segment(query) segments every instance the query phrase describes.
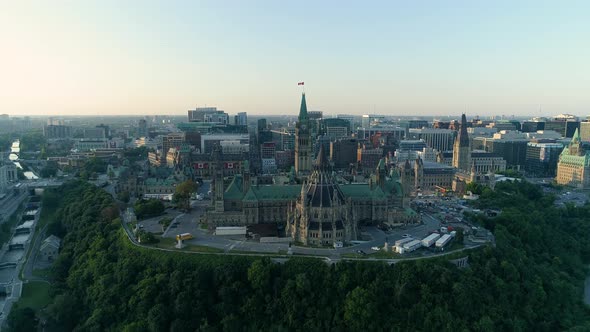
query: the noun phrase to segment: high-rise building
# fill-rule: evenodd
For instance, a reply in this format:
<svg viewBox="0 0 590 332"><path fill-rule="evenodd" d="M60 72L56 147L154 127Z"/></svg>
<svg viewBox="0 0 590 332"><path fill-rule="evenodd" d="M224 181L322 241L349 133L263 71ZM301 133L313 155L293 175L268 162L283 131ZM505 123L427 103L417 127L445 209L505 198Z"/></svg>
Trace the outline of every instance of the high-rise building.
<svg viewBox="0 0 590 332"><path fill-rule="evenodd" d="M337 117L339 119L347 120L349 123L350 132L353 132L355 127L355 117L352 115L342 114L338 114Z"/></svg>
<svg viewBox="0 0 590 332"><path fill-rule="evenodd" d="M301 175L308 174L311 170L311 131L309 118L307 112L307 108L305 96L303 92L298 120L295 131L295 171L297 175Z"/></svg>
<svg viewBox="0 0 590 332"><path fill-rule="evenodd" d="M166 156L169 149L173 147L180 147L183 142L184 144L185 138L184 133L169 133L169 134L162 136L162 152L161 156L164 157Z"/></svg>
<svg viewBox="0 0 590 332"><path fill-rule="evenodd" d="M590 123L589 121L585 121L580 123L580 139L585 142L586 142L590 141Z"/></svg>
<svg viewBox="0 0 590 332"><path fill-rule="evenodd" d="M453 161L452 166L461 170L465 171L469 171L471 167L470 153L471 155L470 143L467 131L467 123L465 114L462 114L461 123L460 129L455 141L453 149Z"/></svg>
<svg viewBox="0 0 590 332"><path fill-rule="evenodd" d="M148 135L147 128L147 121L144 119L140 119L138 125L138 137L145 137Z"/></svg>
<svg viewBox="0 0 590 332"><path fill-rule="evenodd" d="M68 138L72 136L72 131L70 126L62 125L45 125L43 128L43 132L44 136L48 139L61 139Z"/></svg>
<svg viewBox="0 0 590 332"><path fill-rule="evenodd" d="M409 129L409 138L414 140L418 140L420 139L424 140L429 147L441 151L450 151L453 146L453 141L455 136L455 132L449 129L420 128L422 129Z"/></svg>
<svg viewBox="0 0 590 332"><path fill-rule="evenodd" d="M527 144L526 159L525 169L528 175L538 177L553 177L555 176L560 153L563 151L564 146L560 143L558 143L554 140L533 140Z"/></svg>
<svg viewBox="0 0 590 332"><path fill-rule="evenodd" d="M235 117L235 124L238 125L247 126L247 113L245 112L241 112L236 114Z"/></svg>
<svg viewBox="0 0 590 332"><path fill-rule="evenodd" d="M229 115L223 111L219 110L215 107L205 107L201 108L197 108L194 110L188 110L188 118L189 122L203 122L210 123L229 124Z"/></svg>
<svg viewBox="0 0 590 332"><path fill-rule="evenodd" d="M348 120L335 118L329 118L327 119L323 119L323 130L325 134L329 137L335 138L348 137L350 134L350 124Z"/></svg>
<svg viewBox="0 0 590 332"><path fill-rule="evenodd" d="M339 139L335 141L330 143L330 158L334 164L334 168L339 169L349 169L351 165L355 165L357 161L357 149L359 144L358 140L354 138L348 139Z"/></svg>

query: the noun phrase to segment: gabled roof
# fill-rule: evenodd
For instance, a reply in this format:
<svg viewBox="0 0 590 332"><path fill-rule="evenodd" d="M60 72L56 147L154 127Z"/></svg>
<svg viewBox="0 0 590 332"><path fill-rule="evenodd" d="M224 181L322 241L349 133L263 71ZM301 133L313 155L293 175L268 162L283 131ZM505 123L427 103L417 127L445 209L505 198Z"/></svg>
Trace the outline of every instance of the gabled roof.
<svg viewBox="0 0 590 332"><path fill-rule="evenodd" d="M241 199L243 196L243 180L241 175L240 174L236 174L228 187L225 191L224 194L224 198L227 199Z"/></svg>
<svg viewBox="0 0 590 332"><path fill-rule="evenodd" d="M242 200L246 202L254 202L258 201L258 199L251 186L248 191Z"/></svg>
<svg viewBox="0 0 590 332"><path fill-rule="evenodd" d="M57 249L59 249L61 243L61 239L60 239L54 235L51 235L45 239L42 244L40 250L44 250L45 248L50 247Z"/></svg>

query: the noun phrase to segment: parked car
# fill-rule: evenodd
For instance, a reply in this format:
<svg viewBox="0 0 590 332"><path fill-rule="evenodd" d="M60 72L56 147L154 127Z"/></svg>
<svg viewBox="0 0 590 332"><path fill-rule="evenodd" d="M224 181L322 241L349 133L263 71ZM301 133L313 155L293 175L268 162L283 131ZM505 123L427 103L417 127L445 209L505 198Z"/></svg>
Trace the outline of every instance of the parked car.
<svg viewBox="0 0 590 332"><path fill-rule="evenodd" d="M409 234L403 234L402 237L404 238L408 238L412 236Z"/></svg>
<svg viewBox="0 0 590 332"><path fill-rule="evenodd" d="M374 247L370 248L375 251L379 251L381 249L379 247L375 246Z"/></svg>

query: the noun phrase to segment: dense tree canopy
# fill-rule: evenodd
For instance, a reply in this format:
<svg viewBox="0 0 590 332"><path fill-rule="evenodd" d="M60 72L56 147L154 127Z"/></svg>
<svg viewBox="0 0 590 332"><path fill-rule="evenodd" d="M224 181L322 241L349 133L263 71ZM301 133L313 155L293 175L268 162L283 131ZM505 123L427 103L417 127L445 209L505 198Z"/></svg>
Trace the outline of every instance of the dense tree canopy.
<svg viewBox="0 0 590 332"><path fill-rule="evenodd" d="M177 207L182 209L189 210L190 208L190 199L192 194L197 191L198 187L196 183L189 179L177 185L175 189L175 192L173 196L173 201Z"/></svg>
<svg viewBox="0 0 590 332"><path fill-rule="evenodd" d="M23 135L20 139L20 147L22 152L31 152L40 151L46 144L46 140L43 135L42 131L37 130L33 130Z"/></svg>
<svg viewBox="0 0 590 332"><path fill-rule="evenodd" d="M143 218L161 215L165 211L165 207L161 200L155 199L148 199L146 200L142 199L135 202L134 208L137 218Z"/></svg>
<svg viewBox="0 0 590 332"><path fill-rule="evenodd" d="M489 246L469 252L469 268L459 269L443 258L403 262L392 266L377 262L345 262L329 265L320 260L294 257L284 264L273 264L268 258L201 255L165 252L136 247L127 240L116 216L102 212L112 207L113 201L104 191L83 182L71 182L58 189L61 195L49 198L60 202L55 220L66 232L61 253L54 267L57 281L54 287L54 301L46 311L51 321L63 330L96 331L339 331L535 331L588 330L590 311L582 302L582 286L590 256L590 206L559 209L554 207L552 198L530 184L499 184L494 192L484 192L478 206L504 209L502 214L492 220L478 215L477 220L495 232L497 247Z"/></svg>

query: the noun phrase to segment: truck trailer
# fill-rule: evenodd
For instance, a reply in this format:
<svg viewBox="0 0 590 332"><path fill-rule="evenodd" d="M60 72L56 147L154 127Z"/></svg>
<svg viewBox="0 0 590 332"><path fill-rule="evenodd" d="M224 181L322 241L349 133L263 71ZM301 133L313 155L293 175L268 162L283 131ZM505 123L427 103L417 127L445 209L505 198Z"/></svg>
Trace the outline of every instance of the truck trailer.
<svg viewBox="0 0 590 332"><path fill-rule="evenodd" d="M215 231L215 235L246 235L246 230L247 232L246 226L227 226L223 227L216 227Z"/></svg>
<svg viewBox="0 0 590 332"><path fill-rule="evenodd" d="M402 246L404 244L409 242L413 240L413 238L409 237L407 238L405 238L395 241L395 246Z"/></svg>
<svg viewBox="0 0 590 332"><path fill-rule="evenodd" d="M436 244L435 242L436 247L441 248L445 246L452 238L453 237L449 234L445 234L436 241Z"/></svg>
<svg viewBox="0 0 590 332"><path fill-rule="evenodd" d="M403 245L403 252L411 252L423 246L420 240L412 240L412 241L407 243Z"/></svg>
<svg viewBox="0 0 590 332"><path fill-rule="evenodd" d="M427 238L422 239L422 246L426 247L430 247L431 246L440 238L440 234L436 233L433 233L426 237Z"/></svg>

